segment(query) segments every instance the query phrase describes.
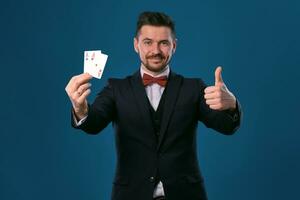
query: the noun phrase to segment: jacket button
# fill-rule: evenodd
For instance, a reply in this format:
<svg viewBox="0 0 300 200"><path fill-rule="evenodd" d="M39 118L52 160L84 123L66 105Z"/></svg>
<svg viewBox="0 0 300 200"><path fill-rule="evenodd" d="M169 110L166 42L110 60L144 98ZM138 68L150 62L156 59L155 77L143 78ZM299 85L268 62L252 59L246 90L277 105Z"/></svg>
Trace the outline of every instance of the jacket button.
<svg viewBox="0 0 300 200"><path fill-rule="evenodd" d="M149 179L150 182L154 182L155 179L152 175Z"/></svg>
<svg viewBox="0 0 300 200"><path fill-rule="evenodd" d="M238 119L238 114L234 114L233 119L233 121L237 121Z"/></svg>

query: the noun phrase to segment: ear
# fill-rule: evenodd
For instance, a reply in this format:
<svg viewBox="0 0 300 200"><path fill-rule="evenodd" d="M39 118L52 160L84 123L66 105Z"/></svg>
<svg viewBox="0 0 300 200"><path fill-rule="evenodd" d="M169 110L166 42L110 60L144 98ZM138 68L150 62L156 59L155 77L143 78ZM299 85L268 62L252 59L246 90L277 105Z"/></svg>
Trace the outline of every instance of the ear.
<svg viewBox="0 0 300 200"><path fill-rule="evenodd" d="M134 39L134 48L136 53L139 53L138 44L138 40L135 36Z"/></svg>
<svg viewBox="0 0 300 200"><path fill-rule="evenodd" d="M176 37L173 41L173 46L172 53L174 54L176 50L177 46L177 41Z"/></svg>

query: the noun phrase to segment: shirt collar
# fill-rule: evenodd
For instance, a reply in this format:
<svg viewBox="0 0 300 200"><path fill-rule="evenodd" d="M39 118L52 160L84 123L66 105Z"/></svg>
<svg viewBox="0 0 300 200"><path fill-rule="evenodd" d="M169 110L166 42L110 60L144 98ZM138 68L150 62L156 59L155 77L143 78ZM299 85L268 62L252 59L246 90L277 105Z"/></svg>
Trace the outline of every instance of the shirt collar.
<svg viewBox="0 0 300 200"><path fill-rule="evenodd" d="M170 70L169 65L166 66L164 70L156 75L153 75L145 71L144 67L145 66L141 65L140 70L141 77L143 77L144 72L145 73L154 77L165 76L167 76L168 78Z"/></svg>

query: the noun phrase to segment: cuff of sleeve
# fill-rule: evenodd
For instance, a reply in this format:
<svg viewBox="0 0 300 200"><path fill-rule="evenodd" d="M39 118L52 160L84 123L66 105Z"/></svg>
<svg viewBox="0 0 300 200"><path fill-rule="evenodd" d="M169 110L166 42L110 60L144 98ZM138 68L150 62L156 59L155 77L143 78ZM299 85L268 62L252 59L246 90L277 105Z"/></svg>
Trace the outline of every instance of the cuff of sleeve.
<svg viewBox="0 0 300 200"><path fill-rule="evenodd" d="M233 110L226 110L225 112L231 117L234 122L238 121L240 118L240 106L238 100L236 100L236 108Z"/></svg>
<svg viewBox="0 0 300 200"><path fill-rule="evenodd" d="M79 126L85 121L88 115L84 117L80 120L78 121L76 117L73 108L72 111L74 123L74 125L78 127Z"/></svg>

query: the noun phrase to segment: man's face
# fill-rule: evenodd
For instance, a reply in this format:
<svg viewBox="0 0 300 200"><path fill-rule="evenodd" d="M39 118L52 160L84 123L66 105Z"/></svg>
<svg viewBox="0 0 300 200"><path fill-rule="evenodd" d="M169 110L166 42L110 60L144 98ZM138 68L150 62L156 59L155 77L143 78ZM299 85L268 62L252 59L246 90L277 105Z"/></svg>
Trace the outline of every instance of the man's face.
<svg viewBox="0 0 300 200"><path fill-rule="evenodd" d="M165 26L157 26L145 25L141 27L138 36L134 38L134 45L135 51L139 54L142 64L149 70L155 72L159 72L167 66L171 59L172 55L175 51L176 47L176 39L173 39L171 29Z"/></svg>

